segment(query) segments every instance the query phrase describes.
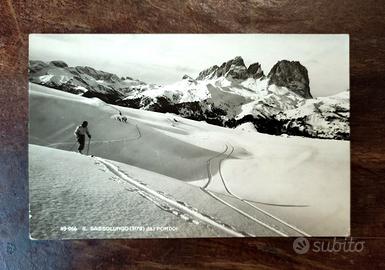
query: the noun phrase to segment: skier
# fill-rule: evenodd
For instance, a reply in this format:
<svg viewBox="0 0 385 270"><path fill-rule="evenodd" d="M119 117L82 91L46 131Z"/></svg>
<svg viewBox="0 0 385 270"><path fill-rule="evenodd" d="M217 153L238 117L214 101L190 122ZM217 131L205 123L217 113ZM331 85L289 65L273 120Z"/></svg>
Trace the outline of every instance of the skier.
<svg viewBox="0 0 385 270"><path fill-rule="evenodd" d="M84 150L85 140L85 134L86 136L86 133L90 140L91 138L91 136L88 130L87 125L88 127L88 123L87 121L83 121L82 125L78 126L75 131L74 133L76 137L79 144L78 151L80 153L82 153L83 148Z"/></svg>

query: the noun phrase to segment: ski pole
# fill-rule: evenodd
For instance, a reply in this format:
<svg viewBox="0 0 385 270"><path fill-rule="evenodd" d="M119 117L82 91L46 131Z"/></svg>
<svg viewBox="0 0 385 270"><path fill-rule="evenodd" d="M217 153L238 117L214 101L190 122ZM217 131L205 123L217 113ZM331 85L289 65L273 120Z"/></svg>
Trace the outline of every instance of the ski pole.
<svg viewBox="0 0 385 270"><path fill-rule="evenodd" d="M87 156L89 153L89 151L91 138L90 137L88 141L87 152Z"/></svg>

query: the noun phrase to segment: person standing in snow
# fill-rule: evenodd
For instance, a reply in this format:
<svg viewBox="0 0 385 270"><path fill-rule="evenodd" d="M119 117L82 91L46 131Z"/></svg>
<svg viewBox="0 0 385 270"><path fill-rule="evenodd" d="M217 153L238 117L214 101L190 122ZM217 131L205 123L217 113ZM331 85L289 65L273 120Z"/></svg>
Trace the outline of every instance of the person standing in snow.
<svg viewBox="0 0 385 270"><path fill-rule="evenodd" d="M74 133L76 137L79 144L78 150L80 154L81 153L84 148L85 142L85 134L86 136L86 133L90 140L91 138L91 136L88 130L88 123L89 122L85 121L81 125L76 128L75 133Z"/></svg>

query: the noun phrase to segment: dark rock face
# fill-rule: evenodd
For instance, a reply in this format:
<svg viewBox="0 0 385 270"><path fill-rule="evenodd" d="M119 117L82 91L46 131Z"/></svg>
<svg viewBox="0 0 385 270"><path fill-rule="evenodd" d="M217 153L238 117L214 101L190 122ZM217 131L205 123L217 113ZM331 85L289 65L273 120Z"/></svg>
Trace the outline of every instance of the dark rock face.
<svg viewBox="0 0 385 270"><path fill-rule="evenodd" d="M202 80L206 78L208 79L212 79L215 75L215 73L218 69L219 67L216 65L213 66L200 72L197 78L195 79L198 80Z"/></svg>
<svg viewBox="0 0 385 270"><path fill-rule="evenodd" d="M226 62L222 63L222 65L220 66L215 65L199 73L197 80L210 79L222 77L229 77L235 79L243 80L248 78L247 68L246 67L242 58L242 57L238 56Z"/></svg>
<svg viewBox="0 0 385 270"><path fill-rule="evenodd" d="M259 63L255 63L251 65L247 68L242 57L238 56L235 58L223 63L219 66L215 65L211 67L200 72L196 80L212 79L221 77L225 77L238 80L244 80L248 78L253 78L258 79L264 76L264 74Z"/></svg>
<svg viewBox="0 0 385 270"><path fill-rule="evenodd" d="M247 77L247 69L242 58L238 56L226 62L222 63L222 65L220 66L215 65L199 73L197 80L210 79L222 77L230 77L234 79L246 79Z"/></svg>
<svg viewBox="0 0 385 270"><path fill-rule="evenodd" d="M182 77L182 80L195 81L195 79L194 79L190 76L186 74Z"/></svg>
<svg viewBox="0 0 385 270"><path fill-rule="evenodd" d="M68 71L75 75L86 74L92 77L96 80L104 80L110 82L115 82L120 81L120 79L117 75L110 73L102 71L96 70L94 68L86 66L77 66L75 67L71 67L67 68Z"/></svg>
<svg viewBox="0 0 385 270"><path fill-rule="evenodd" d="M285 87L297 94L307 99L312 98L310 91L308 73L307 69L297 61L292 61L282 60L275 64L271 70L268 75L269 81L269 85L274 84L278 86Z"/></svg>
<svg viewBox="0 0 385 270"><path fill-rule="evenodd" d="M52 61L48 64L50 65L61 68L67 68L68 66L64 61L56 60L54 61Z"/></svg>
<svg viewBox="0 0 385 270"><path fill-rule="evenodd" d="M249 75L256 79L258 79L262 77L264 77L264 73L261 68L261 65L258 63L253 63L248 67L247 71Z"/></svg>
<svg viewBox="0 0 385 270"><path fill-rule="evenodd" d="M257 117L249 114L238 120L232 119L225 122L225 126L232 128L234 128L241 124L249 122L252 123L258 132L265 133L272 135L282 135L284 134L294 136L299 136L313 138L323 139L346 140L350 140L350 133L346 131L340 131L336 133L331 137L323 134L319 134L319 133L312 129L312 126L308 124L307 118L289 119L279 119L275 116L269 117L271 118Z"/></svg>
<svg viewBox="0 0 385 270"><path fill-rule="evenodd" d="M197 83L195 79L194 79L188 75L185 74L182 78L182 80L185 80L189 82L189 83L193 83L196 84Z"/></svg>
<svg viewBox="0 0 385 270"><path fill-rule="evenodd" d="M117 105L122 106L129 107L137 109L142 109L146 106L146 110L163 113L171 113L176 114L185 118L197 121L205 121L210 124L221 126L224 126L224 121L222 117L227 115L226 111L222 109L215 106L215 104L208 100L189 102L175 103L167 97L162 96L155 98L144 97L132 99L121 100L116 103Z"/></svg>
<svg viewBox="0 0 385 270"><path fill-rule="evenodd" d="M220 68L218 70L216 75L219 77L223 76L233 78L233 79L244 80L248 78L247 68L246 67L243 60L240 56L237 56L237 57L222 64Z"/></svg>
<svg viewBox="0 0 385 270"><path fill-rule="evenodd" d="M49 67L50 66L46 63L42 61L35 61L31 60L30 62L29 60L29 73L33 74L38 72L45 68Z"/></svg>
<svg viewBox="0 0 385 270"><path fill-rule="evenodd" d="M101 100L107 103L113 104L117 104L115 103L122 98L122 94L118 91L114 89L108 89L108 91L99 92L93 91L89 91L85 92L82 96L90 98L95 97L99 98Z"/></svg>

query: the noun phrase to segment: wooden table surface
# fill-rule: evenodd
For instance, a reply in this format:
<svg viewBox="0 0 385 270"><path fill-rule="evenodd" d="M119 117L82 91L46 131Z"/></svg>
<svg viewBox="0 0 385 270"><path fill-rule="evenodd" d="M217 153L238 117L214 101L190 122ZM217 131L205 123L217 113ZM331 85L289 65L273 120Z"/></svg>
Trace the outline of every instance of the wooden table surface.
<svg viewBox="0 0 385 270"><path fill-rule="evenodd" d="M245 0L241 1L209 0L176 0L170 1L130 0L96 0L84 1L54 0L0 0L0 206L0 269L385 269L385 195L385 112L385 0L308 1L302 0ZM65 241L32 241L28 239L28 182L27 145L28 95L27 91L28 33L54 33L62 33L166 33L334 33L350 33L351 97L351 207L351 232L356 241L365 241L365 249L361 252L318 253L310 252L305 255L297 255L292 248L293 238L199 239L111 240Z"/></svg>

